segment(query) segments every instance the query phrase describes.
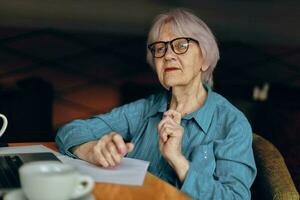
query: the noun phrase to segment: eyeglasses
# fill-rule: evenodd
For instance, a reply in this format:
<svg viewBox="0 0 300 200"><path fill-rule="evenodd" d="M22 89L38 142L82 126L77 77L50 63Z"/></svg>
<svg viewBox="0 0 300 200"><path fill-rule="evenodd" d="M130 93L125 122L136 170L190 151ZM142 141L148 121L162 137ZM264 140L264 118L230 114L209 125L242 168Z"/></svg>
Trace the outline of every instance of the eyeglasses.
<svg viewBox="0 0 300 200"><path fill-rule="evenodd" d="M148 48L151 52L154 58L159 58L163 57L166 53L168 49L168 44L170 43L171 48L175 54L182 54L186 53L189 47L189 45L190 41L194 41L198 44L200 43L196 40L192 38L186 37L178 37L180 38L176 38L170 41L165 42L163 41L154 42L154 43L148 45Z"/></svg>

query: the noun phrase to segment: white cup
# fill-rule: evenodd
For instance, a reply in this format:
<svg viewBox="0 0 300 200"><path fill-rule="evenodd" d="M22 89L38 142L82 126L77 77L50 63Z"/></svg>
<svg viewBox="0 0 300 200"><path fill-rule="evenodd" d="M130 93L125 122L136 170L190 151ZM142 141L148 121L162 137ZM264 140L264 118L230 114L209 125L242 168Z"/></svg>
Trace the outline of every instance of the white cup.
<svg viewBox="0 0 300 200"><path fill-rule="evenodd" d="M7 127L8 121L6 117L4 117L6 116L0 113L0 117L2 118L3 124L1 129L0 130L0 138L2 136L5 131Z"/></svg>
<svg viewBox="0 0 300 200"><path fill-rule="evenodd" d="M77 172L74 167L61 163L57 161L38 161L24 164L19 170L20 178L22 189L26 197L30 200L63 200L76 199L89 194L94 186L94 182L92 178L88 176L82 175Z"/></svg>

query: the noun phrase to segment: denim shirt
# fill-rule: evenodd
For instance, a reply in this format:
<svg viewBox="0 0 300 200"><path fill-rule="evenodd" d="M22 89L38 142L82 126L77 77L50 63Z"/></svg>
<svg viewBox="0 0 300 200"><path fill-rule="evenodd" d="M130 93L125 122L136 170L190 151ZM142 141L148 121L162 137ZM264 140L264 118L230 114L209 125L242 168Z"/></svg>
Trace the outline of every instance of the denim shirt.
<svg viewBox="0 0 300 200"><path fill-rule="evenodd" d="M85 120L76 120L67 124L59 129L56 139L56 143L61 153L76 157L69 151L71 147L93 140L97 140L106 134L112 131L119 133L127 141L131 141L135 146L134 150L126 155L128 157L145 160L150 162L148 171L175 186L195 199L215 199L219 200L230 199L251 199L250 187L256 177L256 169L252 147L252 131L249 123L245 116L222 96L214 92L207 85L206 87L208 94L203 106L196 111L183 117L181 121L181 125L184 129L184 134L182 140L182 153L189 162L190 166L184 181L181 182L172 168L163 157L159 150L159 137L157 127L163 116L163 112L167 111L170 97L170 92L166 91L122 106L114 109L110 113L97 115Z"/></svg>

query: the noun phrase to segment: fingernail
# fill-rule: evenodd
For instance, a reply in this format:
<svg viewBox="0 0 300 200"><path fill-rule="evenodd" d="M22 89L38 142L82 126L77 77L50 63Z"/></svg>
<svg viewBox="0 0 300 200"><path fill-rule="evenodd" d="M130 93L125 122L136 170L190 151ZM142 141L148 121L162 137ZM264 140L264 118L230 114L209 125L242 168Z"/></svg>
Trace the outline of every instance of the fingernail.
<svg viewBox="0 0 300 200"><path fill-rule="evenodd" d="M122 151L121 154L123 158L127 153L127 151Z"/></svg>

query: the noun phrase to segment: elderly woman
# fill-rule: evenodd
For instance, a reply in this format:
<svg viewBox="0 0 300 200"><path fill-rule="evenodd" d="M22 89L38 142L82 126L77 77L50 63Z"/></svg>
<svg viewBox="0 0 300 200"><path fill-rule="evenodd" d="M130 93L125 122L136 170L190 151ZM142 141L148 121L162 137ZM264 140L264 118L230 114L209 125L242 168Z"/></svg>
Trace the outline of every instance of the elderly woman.
<svg viewBox="0 0 300 200"><path fill-rule="evenodd" d="M59 130L56 141L61 152L70 156L76 157L106 168L115 166L121 163L124 156L150 161L149 170L153 174L170 183L194 198L205 199L251 199L250 188L256 175L256 170L252 147L252 130L245 116L222 96L212 91L212 74L219 57L218 47L212 33L205 23L196 16L185 10L173 10L165 14L159 15L153 25L148 37L148 45L147 60L157 73L160 82L166 91L114 109L110 113L98 115L86 120L76 120L66 125Z"/></svg>

